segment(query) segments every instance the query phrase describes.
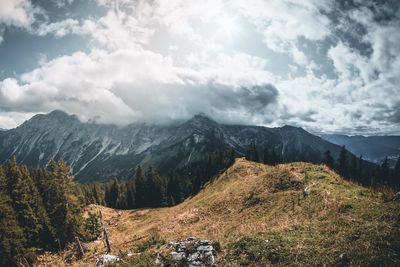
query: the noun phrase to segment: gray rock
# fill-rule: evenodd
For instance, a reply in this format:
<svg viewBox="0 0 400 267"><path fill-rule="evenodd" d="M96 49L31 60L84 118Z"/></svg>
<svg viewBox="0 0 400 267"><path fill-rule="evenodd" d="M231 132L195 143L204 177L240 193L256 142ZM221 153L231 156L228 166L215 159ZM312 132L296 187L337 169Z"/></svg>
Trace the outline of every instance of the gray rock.
<svg viewBox="0 0 400 267"><path fill-rule="evenodd" d="M105 254L103 255L102 255L96 259L96 266L102 266L106 264L117 262L118 262L122 259L121 258L115 255Z"/></svg>
<svg viewBox="0 0 400 267"><path fill-rule="evenodd" d="M208 240L200 240L193 237L190 237L185 240L172 241L168 245L174 250L171 254L173 260L176 264L180 266L195 267L203 267L214 266L215 261L214 256L215 251L212 245L212 242ZM157 259L156 263L161 266L165 265L163 261Z"/></svg>

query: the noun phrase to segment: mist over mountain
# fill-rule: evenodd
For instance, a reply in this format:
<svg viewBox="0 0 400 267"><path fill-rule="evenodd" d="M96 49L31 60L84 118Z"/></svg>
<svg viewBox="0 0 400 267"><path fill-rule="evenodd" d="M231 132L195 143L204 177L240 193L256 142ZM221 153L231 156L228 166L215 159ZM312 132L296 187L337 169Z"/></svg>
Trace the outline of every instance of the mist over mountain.
<svg viewBox="0 0 400 267"><path fill-rule="evenodd" d="M193 162L204 160L208 154L218 150L233 148L238 155L245 155L248 147L252 144L256 145L260 153L266 148L274 151L281 156L284 161L299 161L321 162L323 153L329 149L335 158L339 155L340 147L311 134L300 128L289 126L274 128L269 128L257 126L229 125L220 124L202 114L197 115L187 121L177 125L152 125L143 123L131 124L125 127L80 122L77 117L57 110L45 115L37 115L16 128L0 132L0 162L4 163L14 156L19 163L34 167L42 167L47 165L51 159L64 159L72 168L73 173L81 182L110 179L114 177L123 178L128 178L132 176L135 167L140 164L146 168L152 166L165 173L185 166Z"/></svg>

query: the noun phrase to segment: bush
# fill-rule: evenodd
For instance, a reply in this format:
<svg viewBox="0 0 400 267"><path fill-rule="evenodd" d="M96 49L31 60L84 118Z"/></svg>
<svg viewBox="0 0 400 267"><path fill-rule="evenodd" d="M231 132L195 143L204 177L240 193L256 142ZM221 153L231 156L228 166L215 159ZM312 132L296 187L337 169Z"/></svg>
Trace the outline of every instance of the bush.
<svg viewBox="0 0 400 267"><path fill-rule="evenodd" d="M102 230L101 223L99 215L93 212L94 213L90 212L88 213L88 217L85 221L84 226L84 235L85 241L93 241L97 239L101 234Z"/></svg>

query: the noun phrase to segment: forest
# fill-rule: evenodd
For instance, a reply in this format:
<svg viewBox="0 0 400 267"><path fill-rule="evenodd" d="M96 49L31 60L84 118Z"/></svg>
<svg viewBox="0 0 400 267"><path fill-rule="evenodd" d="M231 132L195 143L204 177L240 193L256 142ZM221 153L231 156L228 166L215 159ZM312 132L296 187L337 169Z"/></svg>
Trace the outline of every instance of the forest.
<svg viewBox="0 0 400 267"><path fill-rule="evenodd" d="M219 150L209 154L201 161L193 163L167 174L162 175L155 169L151 167L144 169L138 165L129 180L114 179L103 183L78 184L71 174L71 169L62 160L50 162L47 168L33 169L23 165L18 165L14 158L0 168L0 266L31 265L35 260L37 254L43 251L60 251L77 240L86 241L94 240L101 233L98 214L89 214L86 220L82 220L82 215L85 205L96 204L118 209L174 206L200 191L205 184L222 171L232 165L238 155L231 149L229 150ZM399 189L400 184L400 159L393 170L389 168L387 159L380 165L375 165L373 169L360 157L354 157L343 147L338 158L334 159L329 151L325 152L322 163L337 171L344 177L364 185L373 187L388 186ZM249 145L246 155L247 160L273 165L285 162L284 158L275 150L259 149L254 145Z"/></svg>

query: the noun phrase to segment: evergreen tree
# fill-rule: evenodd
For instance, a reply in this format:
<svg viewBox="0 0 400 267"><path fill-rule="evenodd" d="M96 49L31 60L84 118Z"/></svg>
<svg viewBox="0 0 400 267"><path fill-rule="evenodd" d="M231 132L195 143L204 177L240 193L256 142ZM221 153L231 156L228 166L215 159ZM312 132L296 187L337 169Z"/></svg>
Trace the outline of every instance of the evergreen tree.
<svg viewBox="0 0 400 267"><path fill-rule="evenodd" d="M49 197L49 211L48 211L50 219L55 228L55 233L57 240L58 238L63 245L73 240L75 236L80 234L81 226L82 228L81 222L82 200L78 188L70 171L70 168L66 165L64 161L60 160L57 163L52 160L49 165L52 178L48 185L48 191L53 193Z"/></svg>
<svg viewBox="0 0 400 267"><path fill-rule="evenodd" d="M146 183L146 179L143 173L143 171L140 165L136 168L135 178L136 198L136 203L138 207L143 207L147 205L147 201L148 187Z"/></svg>
<svg viewBox="0 0 400 267"><path fill-rule="evenodd" d="M229 165L230 165L234 164L236 156L235 150L232 148L230 148L229 151Z"/></svg>
<svg viewBox="0 0 400 267"><path fill-rule="evenodd" d="M366 183L366 179L363 174L363 158L361 154L358 159L358 165L357 163L358 167L357 174L359 178L359 180L360 178L365 185Z"/></svg>
<svg viewBox="0 0 400 267"><path fill-rule="evenodd" d="M130 179L132 180L128 181L126 185L127 189L127 204L128 208L135 208L136 206L136 194L135 185L135 181L134 179Z"/></svg>
<svg viewBox="0 0 400 267"><path fill-rule="evenodd" d="M6 175L8 179L8 188L12 201L13 207L16 212L18 222L22 229L27 240L27 246L43 246L53 239L52 228L41 197L29 171L26 166L18 166L14 157L6 167Z"/></svg>
<svg viewBox="0 0 400 267"><path fill-rule="evenodd" d="M150 206L150 207L165 206L167 205L167 201L165 197L165 188L163 179L158 174L153 167L150 167L146 174L147 181L149 190L147 202L146 204Z"/></svg>
<svg viewBox="0 0 400 267"><path fill-rule="evenodd" d="M388 159L386 156L381 166L381 182L383 183L387 183L389 179L389 170L390 172L389 167Z"/></svg>
<svg viewBox="0 0 400 267"><path fill-rule="evenodd" d="M270 160L272 165L278 164L280 161L278 154L275 152L275 148L273 148L271 154Z"/></svg>
<svg viewBox="0 0 400 267"><path fill-rule="evenodd" d="M346 146L342 146L342 148L339 155L338 162L338 170L341 175L346 176L348 175L348 166L347 151L345 147Z"/></svg>
<svg viewBox="0 0 400 267"><path fill-rule="evenodd" d="M84 227L85 231L85 238L87 241L91 241L95 240L101 235L102 229L99 215L95 213L89 211L88 216L85 221Z"/></svg>
<svg viewBox="0 0 400 267"><path fill-rule="evenodd" d="M269 164L271 163L269 151L267 147L265 147L263 153L263 163L265 164Z"/></svg>
<svg viewBox="0 0 400 267"><path fill-rule="evenodd" d="M400 156L397 160L394 170L393 176L394 178L394 182L393 182L396 187L400 187Z"/></svg>
<svg viewBox="0 0 400 267"><path fill-rule="evenodd" d="M331 154L330 150L327 150L324 154L323 163L328 166L328 167L332 169L334 165L334 160L332 156L331 155Z"/></svg>
<svg viewBox="0 0 400 267"><path fill-rule="evenodd" d="M358 168L357 159L356 157L352 157L352 159L350 169L350 174L352 179L357 179L358 177Z"/></svg>
<svg viewBox="0 0 400 267"><path fill-rule="evenodd" d="M118 204L118 200L120 192L119 193L120 188L118 180L114 178L107 189L105 193L105 202L108 204L106 205L113 208L117 208Z"/></svg>
<svg viewBox="0 0 400 267"><path fill-rule="evenodd" d="M248 146L246 154L246 159L250 161L259 162L260 162L258 151L256 146L254 142L253 142Z"/></svg>
<svg viewBox="0 0 400 267"><path fill-rule="evenodd" d="M22 230L18 224L17 217L12 205L12 201L6 189L7 181L2 167L0 167L0 266L16 266L19 257L25 253L26 240Z"/></svg>

